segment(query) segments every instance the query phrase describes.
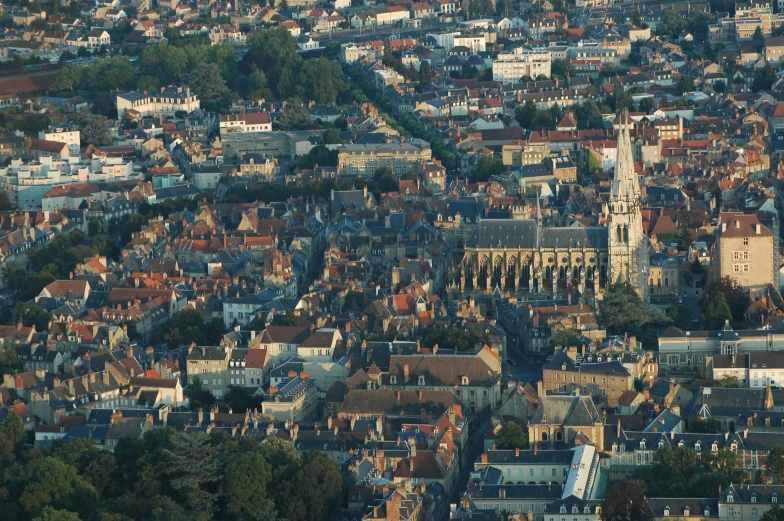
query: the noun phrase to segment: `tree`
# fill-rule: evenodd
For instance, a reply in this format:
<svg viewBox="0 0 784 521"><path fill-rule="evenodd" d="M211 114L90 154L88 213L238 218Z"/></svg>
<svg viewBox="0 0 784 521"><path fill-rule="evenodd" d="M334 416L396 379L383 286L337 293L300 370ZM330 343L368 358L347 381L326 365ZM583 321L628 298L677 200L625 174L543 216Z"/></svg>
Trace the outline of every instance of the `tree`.
<svg viewBox="0 0 784 521"><path fill-rule="evenodd" d="M83 72L84 68L82 66L74 65L67 65L59 71L57 81L57 90L68 90L73 93L75 89L79 88L82 84L83 78Z"/></svg>
<svg viewBox="0 0 784 521"><path fill-rule="evenodd" d="M202 433L186 434L178 433L171 438L170 446L162 451L162 457L159 464L160 472L167 477L174 493L175 497L185 509L191 519L199 521L210 521L216 508L217 493L213 491L212 484L221 480L217 447L210 443L208 435Z"/></svg>
<svg viewBox="0 0 784 521"><path fill-rule="evenodd" d="M769 476L779 483L784 479L784 447L780 446L777 446L770 449L766 461L766 467Z"/></svg>
<svg viewBox="0 0 784 521"><path fill-rule="evenodd" d="M523 105L516 108L516 114L515 118L522 128L531 128L532 123L535 116L536 116L537 110L536 106L533 101L529 99Z"/></svg>
<svg viewBox="0 0 784 521"><path fill-rule="evenodd" d="M658 310L643 305L635 289L629 283L610 285L600 305L598 318L600 325L613 334L625 334L634 335L646 345L652 347L657 344L656 332L662 329L671 323L670 319Z"/></svg>
<svg viewBox="0 0 784 521"><path fill-rule="evenodd" d="M726 276L714 281L705 290L704 297L701 302L703 309L707 309L708 305L714 301L719 293L723 294L732 314L732 319L737 322L744 322L744 313L749 304L749 297L748 292L736 279Z"/></svg>
<svg viewBox="0 0 784 521"><path fill-rule="evenodd" d="M696 433L715 434L723 432L722 427L720 423L717 419L713 418L708 418L704 420L701 419L697 419L692 423L690 431Z"/></svg>
<svg viewBox="0 0 784 521"><path fill-rule="evenodd" d="M269 463L261 454L255 452L248 454L236 454L230 457L223 475L223 493L225 497L226 511L236 519L242 521L271 521L277 518L274 502L268 497L267 490L272 478L272 470Z"/></svg>
<svg viewBox="0 0 784 521"><path fill-rule="evenodd" d="M682 304L672 304L667 309L665 315L670 318L675 326L682 329L688 327L692 313L690 309Z"/></svg>
<svg viewBox="0 0 784 521"><path fill-rule="evenodd" d="M720 474L728 478L730 477L735 469L739 467L741 460L740 456L735 452L729 449L721 449L712 460L711 465L714 470Z"/></svg>
<svg viewBox="0 0 784 521"><path fill-rule="evenodd" d="M723 376L719 382L718 386L724 388L736 388L740 387L738 377L734 376L727 375L723 375Z"/></svg>
<svg viewBox="0 0 784 521"><path fill-rule="evenodd" d="M264 314L258 311L257 315L249 325L249 328L254 331L263 331L266 327L266 320Z"/></svg>
<svg viewBox="0 0 784 521"><path fill-rule="evenodd" d="M511 422L507 422L496 434L496 448L500 450L504 450L523 449L527 447L528 442L527 435L519 424Z"/></svg>
<svg viewBox="0 0 784 521"><path fill-rule="evenodd" d="M343 142L340 136L340 132L335 128L331 128L326 130L322 135L322 141L326 144L339 144Z"/></svg>
<svg viewBox="0 0 784 521"><path fill-rule="evenodd" d="M43 308L29 304L25 302L19 302L15 309L17 320L22 322L26 327L35 326L37 331L47 331L49 328L49 323L52 319L52 315Z"/></svg>
<svg viewBox="0 0 784 521"><path fill-rule="evenodd" d="M184 83L189 86L192 92L202 99L213 99L218 98L228 93L228 89L224 80L221 75L219 66L214 63L203 63L184 77Z"/></svg>
<svg viewBox="0 0 784 521"><path fill-rule="evenodd" d="M432 79L432 72L430 64L427 60L423 60L420 65L419 74L419 81L423 84L427 84L431 83Z"/></svg>
<svg viewBox="0 0 784 521"><path fill-rule="evenodd" d="M726 90L726 83L722 80L717 80L713 85L713 90L718 93L724 93Z"/></svg>
<svg viewBox="0 0 784 521"><path fill-rule="evenodd" d="M640 480L631 479L623 481L612 482L606 491L604 500L602 501L601 516L601 521L653 521L653 515L645 497L645 486Z"/></svg>
<svg viewBox="0 0 784 521"><path fill-rule="evenodd" d="M0 429L0 458L6 462L12 462L15 458L15 454L26 439L26 435L24 423L19 414L12 410L9 410Z"/></svg>
<svg viewBox="0 0 784 521"><path fill-rule="evenodd" d="M566 60L558 59L553 59L551 65L551 76L554 76L564 80L571 76L573 73L573 68L570 63Z"/></svg>
<svg viewBox="0 0 784 521"><path fill-rule="evenodd" d="M685 74L681 74L681 75L677 83L678 90L682 94L693 91L694 87L693 79L689 75Z"/></svg>
<svg viewBox="0 0 784 521"><path fill-rule="evenodd" d="M655 109L655 103L653 97L647 97L640 100L639 107L641 112L649 113Z"/></svg>
<svg viewBox="0 0 784 521"><path fill-rule="evenodd" d="M760 521L784 521L784 509L779 506L774 504L770 509L766 511L764 515L760 518Z"/></svg>
<svg viewBox="0 0 784 521"><path fill-rule="evenodd" d="M492 177L501 174L507 170L507 169L501 160L490 154L481 155L475 166L471 169L470 176L471 182L486 182Z"/></svg>
<svg viewBox="0 0 784 521"><path fill-rule="evenodd" d="M761 90L765 90L771 88L776 79L775 72L770 64L766 63L764 67L756 70L754 76L752 84L752 91L757 92Z"/></svg>
<svg viewBox="0 0 784 521"><path fill-rule="evenodd" d="M549 344L553 348L557 346L564 347L577 346L582 344L579 337L574 330L570 329L562 329L550 340Z"/></svg>
<svg viewBox="0 0 784 521"><path fill-rule="evenodd" d="M5 344L0 346L0 375L11 374L15 374L22 371L23 367L23 363L18 357L16 349L14 345L10 343Z"/></svg>
<svg viewBox="0 0 784 521"><path fill-rule="evenodd" d="M692 246L693 242L688 226L684 224L679 230L678 239L678 249L682 251L688 251L691 246Z"/></svg>
<svg viewBox="0 0 784 521"><path fill-rule="evenodd" d="M107 123L107 119L103 116L95 114L81 114L77 119L80 132L80 138L83 143L98 145L111 145L113 141L110 130Z"/></svg>
<svg viewBox="0 0 784 521"><path fill-rule="evenodd" d="M81 521L81 518L75 513L65 510L61 510L55 509L50 506L46 506L36 518L32 521Z"/></svg>
<svg viewBox="0 0 784 521"><path fill-rule="evenodd" d="M294 98L290 98L286 103L279 117L279 123L282 128L289 130L297 127L304 123L310 119L309 113L305 108L301 100Z"/></svg>
<svg viewBox="0 0 784 521"><path fill-rule="evenodd" d="M382 166L377 168L374 174L374 182L377 188L380 193L387 193L399 190L399 181L397 177L391 169L384 166Z"/></svg>
<svg viewBox="0 0 784 521"><path fill-rule="evenodd" d="M719 292L709 304L703 318L705 328L711 330L717 330L722 329L727 321L731 321L733 317L723 293Z"/></svg>
<svg viewBox="0 0 784 521"><path fill-rule="evenodd" d="M763 34L761 26L757 26L753 34L752 39L753 40L760 40L758 41L764 40L764 34Z"/></svg>

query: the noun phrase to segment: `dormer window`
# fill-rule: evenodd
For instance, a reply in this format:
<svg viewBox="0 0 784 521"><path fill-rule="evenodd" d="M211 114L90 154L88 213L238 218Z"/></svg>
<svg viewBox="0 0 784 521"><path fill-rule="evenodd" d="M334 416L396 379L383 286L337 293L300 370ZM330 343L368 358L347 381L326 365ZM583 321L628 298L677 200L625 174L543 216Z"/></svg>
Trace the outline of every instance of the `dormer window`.
<svg viewBox="0 0 784 521"><path fill-rule="evenodd" d="M667 505L664 509L663 514L665 517L669 516L670 512L670 510L668 506Z"/></svg>
<svg viewBox="0 0 784 521"><path fill-rule="evenodd" d="M564 513L563 514L567 513L567 509L565 505L562 505L560 508L560 513Z"/></svg>
<svg viewBox="0 0 784 521"><path fill-rule="evenodd" d="M577 505L574 505L572 508L572 513L579 513L579 509Z"/></svg>
<svg viewBox="0 0 784 521"><path fill-rule="evenodd" d="M701 449L701 445L699 441L696 443L695 444L695 449L696 451L700 451Z"/></svg>
<svg viewBox="0 0 784 521"><path fill-rule="evenodd" d="M775 492L774 492L771 498L771 502L775 504L776 502L777 504L777 496Z"/></svg>
<svg viewBox="0 0 784 521"><path fill-rule="evenodd" d="M752 503L756 503L757 501L756 493L755 495L754 493L751 497L751 501Z"/></svg>
<svg viewBox="0 0 784 521"><path fill-rule="evenodd" d="M704 510L704 517L706 517L706 518L710 516L710 508L706 507Z"/></svg>
<svg viewBox="0 0 784 521"><path fill-rule="evenodd" d="M397 382L396 375L391 375L390 378L390 384L396 384Z"/></svg>
<svg viewBox="0 0 784 521"><path fill-rule="evenodd" d="M645 440L642 440L640 443L640 449L646 449L646 444Z"/></svg>
<svg viewBox="0 0 784 521"><path fill-rule="evenodd" d="M718 452L718 446L716 442L713 442L711 447L711 451L714 453Z"/></svg>
<svg viewBox="0 0 784 521"><path fill-rule="evenodd" d="M727 503L734 503L734 497L732 493L731 493L727 495Z"/></svg>
<svg viewBox="0 0 784 521"><path fill-rule="evenodd" d="M690 510L688 506L684 508L684 516L688 517L690 514Z"/></svg>
<svg viewBox="0 0 784 521"><path fill-rule="evenodd" d="M461 384L463 385L467 385L469 384L469 380L468 376L462 376L461 379Z"/></svg>
<svg viewBox="0 0 784 521"><path fill-rule="evenodd" d="M584 508L584 513L586 514L590 514L590 506L588 505L587 504Z"/></svg>
<svg viewBox="0 0 784 521"><path fill-rule="evenodd" d="M424 375L419 375L418 378L418 385L423 386L425 385L425 379Z"/></svg>

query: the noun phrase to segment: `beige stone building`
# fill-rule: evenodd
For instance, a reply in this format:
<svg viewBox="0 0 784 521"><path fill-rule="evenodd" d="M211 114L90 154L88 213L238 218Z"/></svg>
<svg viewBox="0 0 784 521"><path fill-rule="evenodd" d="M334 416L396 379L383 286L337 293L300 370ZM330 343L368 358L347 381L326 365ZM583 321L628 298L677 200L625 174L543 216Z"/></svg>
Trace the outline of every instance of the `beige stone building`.
<svg viewBox="0 0 784 521"><path fill-rule="evenodd" d="M770 229L760 223L756 215L734 214L722 214L717 232L718 236L714 255L713 270L713 276L717 278L728 276L733 278L746 288L759 288L776 282L776 267L774 263L774 236Z"/></svg>
<svg viewBox="0 0 784 521"><path fill-rule="evenodd" d="M231 349L220 346L203 346L189 348L187 358L187 373L191 385L196 376L201 380L204 390L208 391L213 394L216 398L220 399L223 395L227 387L227 380L229 361L231 354Z"/></svg>
<svg viewBox="0 0 784 521"><path fill-rule="evenodd" d="M428 143L418 139L414 139L397 143L367 144L349 144L339 150L338 159L338 173L372 177L375 173L376 169L380 167L387 167L398 176L408 173L414 173L418 171L421 163L431 161L432 153Z"/></svg>
<svg viewBox="0 0 784 521"><path fill-rule="evenodd" d="M651 256L648 276L649 294L660 296L676 296L680 294L680 283L679 285L681 260L676 257L672 257L662 254L656 254Z"/></svg>
<svg viewBox="0 0 784 521"><path fill-rule="evenodd" d="M529 143L525 141L519 140L502 145L502 160L504 165L514 167L540 163L543 159L549 155L549 143Z"/></svg>
<svg viewBox="0 0 784 521"><path fill-rule="evenodd" d="M604 451L604 423L601 414L590 396L540 396L540 403L534 415L529 422L528 427L529 444L541 448L553 448L562 447L572 442L579 433L581 437L581 442L587 439L600 451Z"/></svg>

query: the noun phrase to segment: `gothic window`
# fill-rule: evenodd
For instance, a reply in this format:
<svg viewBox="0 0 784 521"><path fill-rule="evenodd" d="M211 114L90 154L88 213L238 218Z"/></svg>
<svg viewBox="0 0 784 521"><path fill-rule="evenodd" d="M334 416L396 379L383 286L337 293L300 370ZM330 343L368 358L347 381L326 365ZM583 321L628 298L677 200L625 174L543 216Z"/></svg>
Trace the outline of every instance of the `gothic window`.
<svg viewBox="0 0 784 521"><path fill-rule="evenodd" d="M623 241L624 243L628 243L629 241L628 228L629 227L625 226L623 228Z"/></svg>
<svg viewBox="0 0 784 521"><path fill-rule="evenodd" d="M622 235L621 226L619 225L616 230L617 242L619 242L619 244L622 240Z"/></svg>

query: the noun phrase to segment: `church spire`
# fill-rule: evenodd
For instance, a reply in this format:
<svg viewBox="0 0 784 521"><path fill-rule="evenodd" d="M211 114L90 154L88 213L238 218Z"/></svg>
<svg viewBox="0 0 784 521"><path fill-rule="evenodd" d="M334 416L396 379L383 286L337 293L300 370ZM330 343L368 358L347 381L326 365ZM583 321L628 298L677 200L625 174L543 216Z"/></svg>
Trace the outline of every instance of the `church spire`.
<svg viewBox="0 0 784 521"><path fill-rule="evenodd" d="M629 120L628 110L621 113L621 121L617 143L617 153L615 169L611 195L611 200L629 202L638 199L641 192L638 179L635 170L629 127Z"/></svg>

